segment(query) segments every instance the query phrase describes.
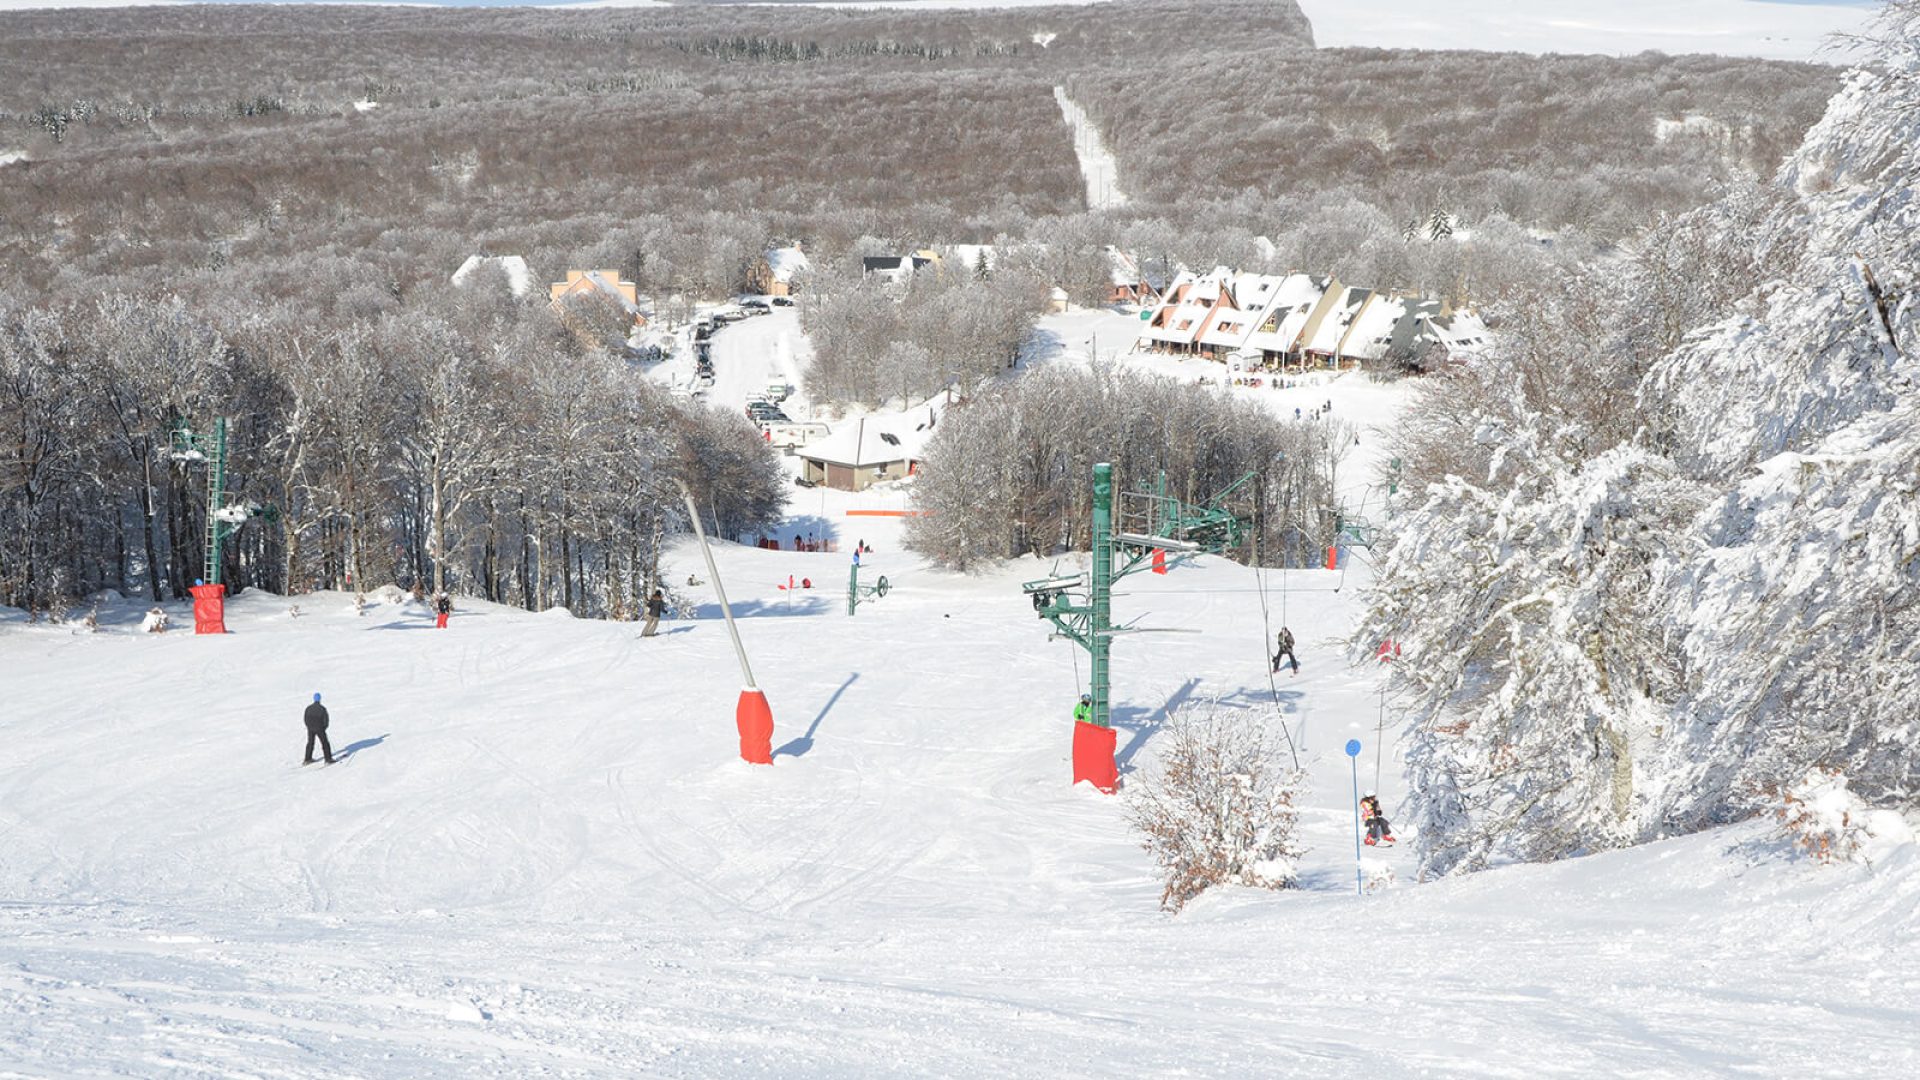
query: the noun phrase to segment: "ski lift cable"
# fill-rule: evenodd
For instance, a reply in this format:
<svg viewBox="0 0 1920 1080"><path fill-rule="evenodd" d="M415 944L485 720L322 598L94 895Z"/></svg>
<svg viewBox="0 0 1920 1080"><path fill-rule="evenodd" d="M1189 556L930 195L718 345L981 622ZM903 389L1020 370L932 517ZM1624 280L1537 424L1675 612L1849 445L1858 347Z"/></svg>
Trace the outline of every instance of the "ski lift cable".
<svg viewBox="0 0 1920 1080"><path fill-rule="evenodd" d="M1291 731L1287 726L1278 696L1277 683L1274 677L1276 664L1266 653L1266 641L1272 638L1270 612L1267 596L1265 569L1259 554L1260 521L1258 501L1254 508L1253 559L1262 613L1263 629L1259 653L1263 667L1267 668L1270 698L1275 713L1280 719L1279 727L1286 741L1296 772L1301 769L1297 747ZM1284 609L1285 571L1283 567L1282 572L1283 606L1283 621Z"/></svg>

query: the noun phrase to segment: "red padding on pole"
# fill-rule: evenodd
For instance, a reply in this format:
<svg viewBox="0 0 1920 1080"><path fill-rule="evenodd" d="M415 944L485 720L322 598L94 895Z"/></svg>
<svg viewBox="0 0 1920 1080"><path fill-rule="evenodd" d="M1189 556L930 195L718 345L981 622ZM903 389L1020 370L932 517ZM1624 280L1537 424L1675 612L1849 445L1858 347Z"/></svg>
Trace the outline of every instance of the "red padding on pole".
<svg viewBox="0 0 1920 1080"><path fill-rule="evenodd" d="M1117 784L1117 768L1114 757L1117 733L1110 727L1103 727L1084 721L1075 721L1073 752L1074 783L1089 782L1104 793L1113 794Z"/></svg>
<svg viewBox="0 0 1920 1080"><path fill-rule="evenodd" d="M206 585L189 586L190 592L194 599L193 606L196 634L224 634L224 604L225 586L220 584Z"/></svg>
<svg viewBox="0 0 1920 1080"><path fill-rule="evenodd" d="M770 707L763 691L751 689L741 691L736 713L737 725L740 738L740 755L746 762L757 764L771 764L771 742L774 726Z"/></svg>
<svg viewBox="0 0 1920 1080"><path fill-rule="evenodd" d="M1168 572L1166 564L1166 553L1164 548L1155 548L1152 557L1152 572L1163 575Z"/></svg>
<svg viewBox="0 0 1920 1080"><path fill-rule="evenodd" d="M1325 569L1330 570L1338 569L1338 550L1337 546L1328 546Z"/></svg>

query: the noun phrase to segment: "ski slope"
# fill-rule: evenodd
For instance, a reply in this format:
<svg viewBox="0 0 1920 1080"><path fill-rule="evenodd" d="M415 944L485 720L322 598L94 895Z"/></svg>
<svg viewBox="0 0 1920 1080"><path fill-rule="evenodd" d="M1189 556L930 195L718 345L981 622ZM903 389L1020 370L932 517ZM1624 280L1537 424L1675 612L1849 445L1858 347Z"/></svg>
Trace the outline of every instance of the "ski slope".
<svg viewBox="0 0 1920 1080"><path fill-rule="evenodd" d="M797 492L796 521L874 546L866 565L896 589L845 615L846 559L720 544L717 559L777 725L773 767L740 763L731 713L741 680L698 553L682 544L666 575L698 613L643 641L635 627L463 601L447 631L410 603L354 612L347 595L237 597L223 638L137 633L144 602L103 603L99 634L0 612L0 1070L26 1075L331 1076L1199 1076L1912 1075L1920 1065L1910 1020L1920 1006L1920 870L1909 848L1872 870L1788 862L1755 825L1552 866L1521 866L1424 886L1407 880L1405 849L1367 853L1370 873L1401 872L1385 892L1356 896L1349 737L1365 741L1359 784L1370 787L1383 704L1373 670L1347 668L1337 643L1357 614L1366 568L1256 572L1217 559L1124 580L1116 612L1177 633L1124 638L1116 649L1115 716L1124 767L1146 765L1169 709L1212 700L1256 723L1285 723L1312 777L1301 890L1214 892L1173 918L1114 798L1068 786L1069 712L1086 667L1071 645L1049 641L1017 585L1052 568L1029 559L977 576L932 571L899 546L899 518L847 515L903 500L901 493ZM332 710L337 766L300 768L300 710L316 690ZM1265 647L1282 621L1299 636L1303 673L1268 681ZM1377 782L1390 813L1404 792L1389 731ZM1087 312L1050 319L1065 363ZM1336 413L1362 411L1366 388L1331 384Z"/></svg>

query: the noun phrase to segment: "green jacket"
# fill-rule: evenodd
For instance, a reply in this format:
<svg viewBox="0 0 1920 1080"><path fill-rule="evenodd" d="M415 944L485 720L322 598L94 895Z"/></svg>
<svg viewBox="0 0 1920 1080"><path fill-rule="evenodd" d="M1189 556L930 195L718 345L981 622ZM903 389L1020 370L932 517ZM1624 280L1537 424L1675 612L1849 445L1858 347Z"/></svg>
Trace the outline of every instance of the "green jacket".
<svg viewBox="0 0 1920 1080"><path fill-rule="evenodd" d="M1073 715L1075 721L1092 723L1093 718L1093 710L1090 702L1081 702L1074 708Z"/></svg>

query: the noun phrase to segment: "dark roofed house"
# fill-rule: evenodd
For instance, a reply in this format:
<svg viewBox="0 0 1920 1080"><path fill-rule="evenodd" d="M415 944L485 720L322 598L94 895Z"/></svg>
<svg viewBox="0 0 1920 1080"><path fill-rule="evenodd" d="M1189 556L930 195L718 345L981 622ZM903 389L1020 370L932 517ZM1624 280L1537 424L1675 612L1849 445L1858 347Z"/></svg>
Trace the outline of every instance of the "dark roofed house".
<svg viewBox="0 0 1920 1080"><path fill-rule="evenodd" d="M862 259L862 275L879 278L890 284L904 286L909 284L914 274L935 262L937 258L930 252L916 252L909 255L868 256Z"/></svg>

